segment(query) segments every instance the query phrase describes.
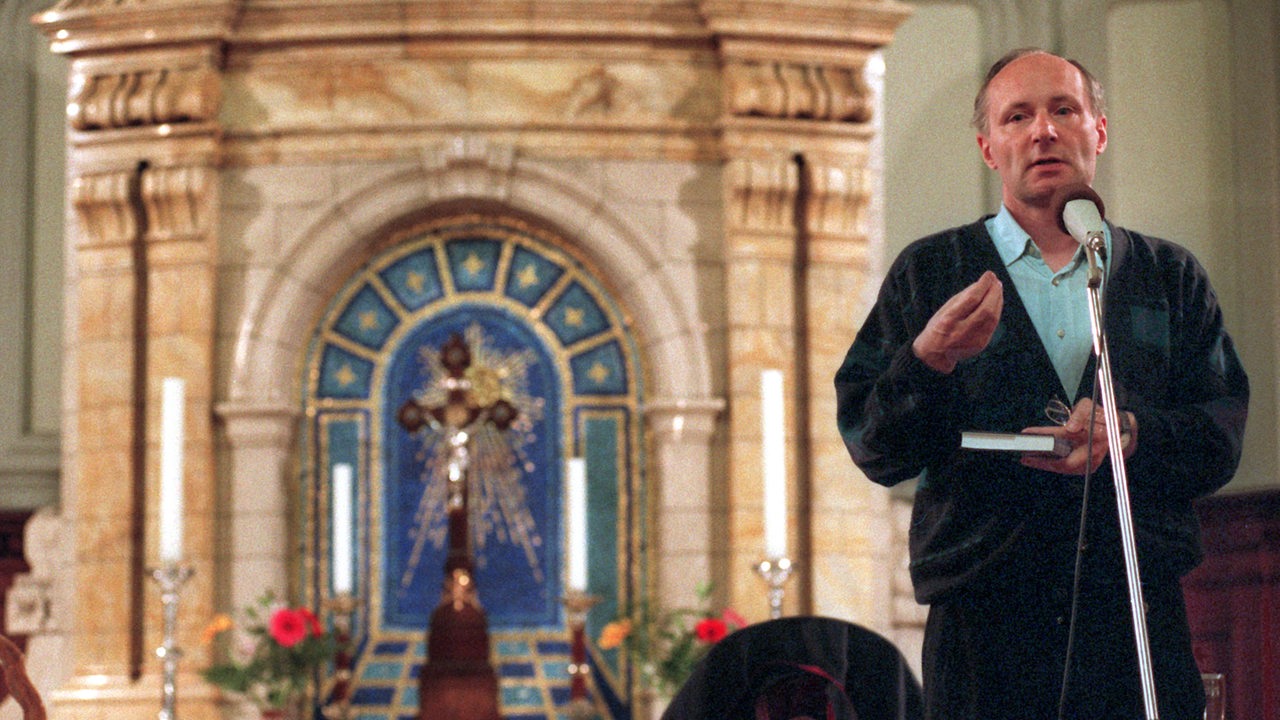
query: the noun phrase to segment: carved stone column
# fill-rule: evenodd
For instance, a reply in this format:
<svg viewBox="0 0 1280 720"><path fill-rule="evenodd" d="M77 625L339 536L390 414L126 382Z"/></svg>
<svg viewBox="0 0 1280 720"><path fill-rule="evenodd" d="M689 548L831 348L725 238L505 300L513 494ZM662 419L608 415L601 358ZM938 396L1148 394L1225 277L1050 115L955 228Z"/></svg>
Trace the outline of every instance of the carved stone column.
<svg viewBox="0 0 1280 720"><path fill-rule="evenodd" d="M171 375L186 379L184 471L184 561L196 570L181 596L177 641L186 654L180 665L179 701L183 718L214 717L212 695L193 673L203 662L198 632L212 613L214 468L211 400L212 396L216 227L220 36L226 35L234 3L165 2L162 6L67 0L33 19L56 51L70 56L68 119L69 200L75 215L68 298L70 398L64 459L68 522L74 531L76 602L68 638L74 654L73 679L52 697L54 717L154 717L160 698L160 664L153 651L161 644L161 609L157 588L145 571L158 563L159 412L161 379Z"/></svg>
<svg viewBox="0 0 1280 720"><path fill-rule="evenodd" d="M215 553L216 566L226 578L216 590L227 594L225 607L244 607L256 601L269 589L279 597L287 597L290 581L284 548L290 547L287 491L286 484L296 436L298 409L287 405L240 403L222 403L216 409L224 428L229 475L232 479L229 495L219 504L218 525L226 528L226 536Z"/></svg>
<svg viewBox="0 0 1280 720"><path fill-rule="evenodd" d="M722 149L726 162L724 182L729 411L729 537L727 561L732 603L758 619L767 613L765 586L751 569L764 556L760 397L760 371L766 368L782 369L787 397L788 553L799 569L788 585L784 613L817 612L852 616L847 595L858 587L859 576L873 577L882 570L860 562L866 551L858 532L857 502L849 502L851 468L835 427L832 376L852 336L846 319L859 316L856 290L865 278L867 160L874 100L862 74L869 55L891 39L894 27L908 16L906 6L891 2L834 3L812 0L787 3L705 0L698 4L720 47L723 78Z"/></svg>
<svg viewBox="0 0 1280 720"><path fill-rule="evenodd" d="M727 550L731 605L754 617L763 616L767 607L759 579L748 571L764 557L762 433L760 394L761 370L774 367L784 371L787 405L787 452L789 555L797 559L795 526L797 453L795 404L796 390L796 253L795 200L798 183L798 165L789 156L753 157L741 147L739 157L728 159L725 175L725 221L729 419L729 485L727 494L730 540ZM792 592L787 605L794 610L796 596Z"/></svg>
<svg viewBox="0 0 1280 720"><path fill-rule="evenodd" d="M712 509L723 505L723 498L718 498L706 479L717 476L712 467L716 449L713 445L714 433L720 415L724 410L724 401L717 399L688 399L656 398L645 403L645 423L652 441L653 457L652 466L656 472L658 490L653 502L657 554L652 559L653 586L662 602L672 606L695 606L697 586L690 578L714 578L710 562L715 553Z"/></svg>
<svg viewBox="0 0 1280 720"><path fill-rule="evenodd" d="M892 602L894 544L888 490L862 479L850 459L836 425L833 377L866 314L864 286L875 281L870 275L867 211L872 186L865 148L832 156L816 153L807 156L805 168L803 222L806 232L804 313L808 320L801 331L806 347L808 406L805 433L808 448L809 562L814 577L811 594L814 609L828 615L859 619L870 625L870 618L881 618Z"/></svg>
<svg viewBox="0 0 1280 720"><path fill-rule="evenodd" d="M138 237L142 223L135 173L120 170L79 174L72 181L68 198L77 215L79 231L73 251L74 305L77 309L72 378L76 400L66 424L74 429L75 442L64 442L65 481L75 489L62 495L71 499L64 511L74 541L76 586L84 589L72 613L71 634L76 676L100 676L124 684L143 659L142 641L131 632L143 588L141 547L137 543L147 509L138 489L143 488L145 465L145 429L137 405L146 392L141 387L136 329L146 311L137 300L140 270Z"/></svg>

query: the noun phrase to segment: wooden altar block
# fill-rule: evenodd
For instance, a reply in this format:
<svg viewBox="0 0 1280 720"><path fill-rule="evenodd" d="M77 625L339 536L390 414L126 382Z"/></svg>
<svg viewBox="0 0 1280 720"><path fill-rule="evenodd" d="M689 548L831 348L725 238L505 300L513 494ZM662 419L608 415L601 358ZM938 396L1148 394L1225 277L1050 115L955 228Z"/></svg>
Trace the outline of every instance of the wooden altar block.
<svg viewBox="0 0 1280 720"><path fill-rule="evenodd" d="M476 604L446 600L432 614L427 637L427 661L420 673L419 681L420 699L418 720L501 720L498 703L499 687L497 675L490 662L490 649L486 614Z"/></svg>

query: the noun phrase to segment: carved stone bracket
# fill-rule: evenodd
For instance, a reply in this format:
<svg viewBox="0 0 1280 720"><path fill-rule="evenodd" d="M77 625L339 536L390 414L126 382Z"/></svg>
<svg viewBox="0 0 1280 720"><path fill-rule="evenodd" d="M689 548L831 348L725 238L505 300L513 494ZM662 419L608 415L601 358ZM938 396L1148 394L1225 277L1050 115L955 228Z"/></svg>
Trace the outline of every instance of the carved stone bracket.
<svg viewBox="0 0 1280 720"><path fill-rule="evenodd" d="M516 147L510 143L492 142L480 136L464 136L458 135L421 151L421 160L424 170L433 178L447 178L448 187L437 188L441 196L455 195L505 198L509 196L512 171L516 162ZM453 170L465 170L465 172L448 173Z"/></svg>
<svg viewBox="0 0 1280 720"><path fill-rule="evenodd" d="M131 170L84 174L75 177L70 184L70 202L78 218L81 229L81 247L124 245L131 244L138 235L140 224L139 208L136 202L135 171Z"/></svg>
<svg viewBox="0 0 1280 720"><path fill-rule="evenodd" d="M145 211L147 234L150 241L200 239L210 233L212 220L211 203L215 180L212 168L201 166L163 166L145 169L140 175L134 169L79 175L71 183L71 202L82 228L81 247L100 247L131 244L140 232L141 211Z"/></svg>
<svg viewBox="0 0 1280 720"><path fill-rule="evenodd" d="M120 72L108 69L96 70L94 64L77 64L72 73L68 114L70 127L82 131L123 128L144 125L208 122L215 118L220 104L220 79L216 70L207 66L149 67Z"/></svg>
<svg viewBox="0 0 1280 720"><path fill-rule="evenodd" d="M216 182L213 171L209 166L150 167L142 173L141 198L146 210L148 239L152 241L177 240L197 240L207 237L212 228L212 190Z"/></svg>
<svg viewBox="0 0 1280 720"><path fill-rule="evenodd" d="M806 163L806 192L803 199L806 230L814 237L834 239L864 238L867 231L866 214L872 191L869 174L864 163L857 158L848 158L848 163L843 165Z"/></svg>
<svg viewBox="0 0 1280 720"><path fill-rule="evenodd" d="M729 115L744 117L754 116L781 119L802 119L862 123L869 121L872 116L873 97L859 67L777 61L732 61L725 66L726 105Z"/></svg>
<svg viewBox="0 0 1280 720"><path fill-rule="evenodd" d="M794 227L795 199L799 180L797 164L789 157L740 158L729 161L725 172L726 219L730 237L739 232L773 235L789 235Z"/></svg>

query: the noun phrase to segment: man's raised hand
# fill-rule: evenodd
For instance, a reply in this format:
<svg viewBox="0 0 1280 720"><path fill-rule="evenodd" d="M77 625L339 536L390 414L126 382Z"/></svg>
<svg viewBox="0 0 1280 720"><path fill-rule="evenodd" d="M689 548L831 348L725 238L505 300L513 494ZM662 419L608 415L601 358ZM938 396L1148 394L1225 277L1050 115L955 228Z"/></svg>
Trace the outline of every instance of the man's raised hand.
<svg viewBox="0 0 1280 720"><path fill-rule="evenodd" d="M913 351L922 361L939 372L951 373L958 362L977 355L989 344L1001 316L1003 305L1003 293L1002 284L992 271L987 271L976 281L952 297L938 309L913 343Z"/></svg>

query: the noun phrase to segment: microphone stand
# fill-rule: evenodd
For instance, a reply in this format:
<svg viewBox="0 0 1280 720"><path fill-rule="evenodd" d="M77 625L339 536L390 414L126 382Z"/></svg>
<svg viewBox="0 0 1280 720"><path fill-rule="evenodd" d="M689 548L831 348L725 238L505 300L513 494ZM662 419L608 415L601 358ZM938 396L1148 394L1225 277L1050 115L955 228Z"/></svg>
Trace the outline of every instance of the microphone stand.
<svg viewBox="0 0 1280 720"><path fill-rule="evenodd" d="M1084 244L1089 264L1088 294L1090 303L1090 320L1094 351L1097 361L1100 396L1103 403L1105 425L1116 496L1118 517L1144 705L1146 720L1157 720L1158 714L1149 637L1146 623L1134 528L1115 392L1103 322L1101 293L1102 285L1102 261L1105 257L1105 242L1101 233L1091 233Z"/></svg>

